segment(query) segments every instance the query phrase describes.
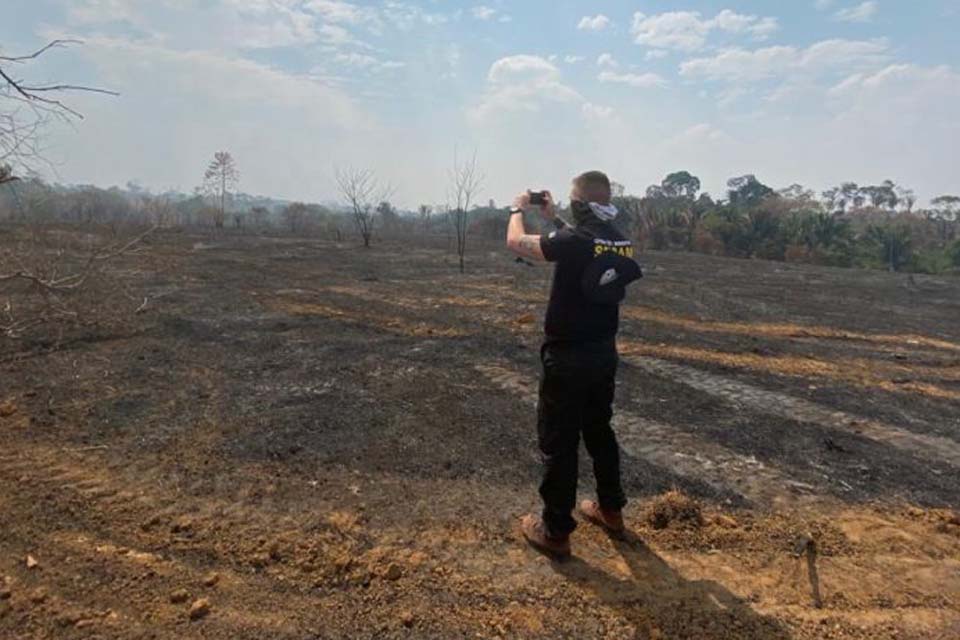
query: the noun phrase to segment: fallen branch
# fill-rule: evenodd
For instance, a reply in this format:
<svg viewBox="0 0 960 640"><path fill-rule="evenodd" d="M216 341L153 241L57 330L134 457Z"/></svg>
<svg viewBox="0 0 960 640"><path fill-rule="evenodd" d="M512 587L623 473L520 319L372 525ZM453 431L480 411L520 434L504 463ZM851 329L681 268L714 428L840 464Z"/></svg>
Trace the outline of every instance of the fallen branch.
<svg viewBox="0 0 960 640"><path fill-rule="evenodd" d="M20 279L30 282L42 289L49 292L67 291L77 289L82 286L95 270L94 266L116 258L130 252L157 229L157 226L153 226L120 247L101 252L93 252L88 258L85 265L79 272L58 278L56 262L52 267L52 272L50 277L45 278L37 273L23 268L15 272L7 274L0 274L0 283ZM58 257L62 256L62 250L58 252Z"/></svg>
<svg viewBox="0 0 960 640"><path fill-rule="evenodd" d="M0 289L15 282L24 282L30 287L19 307L14 307L13 298L8 298L0 309L0 334L10 338L16 338L41 325L58 324L82 324L91 318L94 323L116 311L116 307L106 304L104 299L117 290L116 286L109 285L93 292L84 298L71 297L85 288L109 261L135 252L140 246L158 227L153 226L128 240L101 248L94 248L76 269L67 269L64 265L65 250L61 247L50 257L44 258L45 252L36 239L32 248L16 252L8 251L5 258L16 265L16 270L0 274ZM23 262L31 251L41 256L36 265L28 266ZM145 309L149 299L145 297L133 314L141 314Z"/></svg>

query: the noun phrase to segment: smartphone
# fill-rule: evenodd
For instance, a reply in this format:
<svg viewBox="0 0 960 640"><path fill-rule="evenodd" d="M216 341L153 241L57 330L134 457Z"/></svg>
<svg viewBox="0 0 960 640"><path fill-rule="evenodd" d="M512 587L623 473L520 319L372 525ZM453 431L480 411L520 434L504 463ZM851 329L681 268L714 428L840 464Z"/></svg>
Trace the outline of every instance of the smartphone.
<svg viewBox="0 0 960 640"><path fill-rule="evenodd" d="M530 204L536 206L542 206L546 204L546 191L529 191L530 195Z"/></svg>

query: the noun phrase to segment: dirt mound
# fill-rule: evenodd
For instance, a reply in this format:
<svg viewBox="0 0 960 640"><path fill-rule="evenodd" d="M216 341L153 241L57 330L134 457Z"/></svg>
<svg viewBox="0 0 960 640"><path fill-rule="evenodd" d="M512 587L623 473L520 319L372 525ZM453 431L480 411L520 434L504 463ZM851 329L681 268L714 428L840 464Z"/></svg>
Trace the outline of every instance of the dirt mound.
<svg viewBox="0 0 960 640"><path fill-rule="evenodd" d="M704 520L700 503L677 489L673 489L653 499L647 508L645 518L648 523L656 529L665 529L672 526L688 528L693 527L698 528L703 526Z"/></svg>

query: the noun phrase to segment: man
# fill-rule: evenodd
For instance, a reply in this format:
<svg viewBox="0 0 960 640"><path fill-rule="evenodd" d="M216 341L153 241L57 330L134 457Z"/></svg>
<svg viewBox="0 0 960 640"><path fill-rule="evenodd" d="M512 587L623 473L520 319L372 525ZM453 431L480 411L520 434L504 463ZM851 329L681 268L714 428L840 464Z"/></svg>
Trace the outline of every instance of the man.
<svg viewBox="0 0 960 640"><path fill-rule="evenodd" d="M559 229L543 236L525 234L523 212L531 206L531 193L518 195L511 210L506 245L522 257L556 263L545 323L545 340L541 350L542 372L538 408L538 440L544 463L543 478L539 489L543 502L542 516L526 515L521 524L524 537L540 550L560 558L570 555L569 536L577 525L571 514L575 506L578 475L578 449L581 434L592 459L597 488L597 501L583 501L578 509L583 517L615 534L623 534L624 526L621 510L627 504L621 484L619 447L610 425L618 359L615 341L619 317L618 303L622 300L625 286L642 275L633 258L633 245L611 224L618 211L611 203L611 185L605 173L591 171L574 178L570 198L574 226L568 226L557 218L551 193L543 192L542 215Z"/></svg>

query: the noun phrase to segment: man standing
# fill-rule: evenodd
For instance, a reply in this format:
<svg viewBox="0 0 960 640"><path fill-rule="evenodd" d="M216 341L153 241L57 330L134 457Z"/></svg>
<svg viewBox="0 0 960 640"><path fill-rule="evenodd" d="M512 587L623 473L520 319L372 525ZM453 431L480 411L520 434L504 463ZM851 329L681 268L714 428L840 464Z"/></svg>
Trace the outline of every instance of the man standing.
<svg viewBox="0 0 960 640"><path fill-rule="evenodd" d="M570 227L557 218L551 193L518 195L511 210L507 236L507 247L523 257L556 263L545 323L545 340L541 350L542 371L538 408L538 441L545 465L539 490L544 505L541 517L526 515L521 522L524 537L535 547L559 558L570 555L569 535L577 527L572 515L576 500L580 434L592 459L597 488L597 500L581 502L580 515L616 534L625 531L621 512L626 502L621 484L619 447L610 425L618 360L615 339L618 327L619 305L626 285L640 277L640 269L633 260L633 246L611 223L618 211L611 203L610 180L601 172L591 171L574 178L570 198L574 226ZM531 207L531 196L539 196L543 216L559 228L545 236L526 235L522 212Z"/></svg>

